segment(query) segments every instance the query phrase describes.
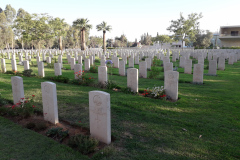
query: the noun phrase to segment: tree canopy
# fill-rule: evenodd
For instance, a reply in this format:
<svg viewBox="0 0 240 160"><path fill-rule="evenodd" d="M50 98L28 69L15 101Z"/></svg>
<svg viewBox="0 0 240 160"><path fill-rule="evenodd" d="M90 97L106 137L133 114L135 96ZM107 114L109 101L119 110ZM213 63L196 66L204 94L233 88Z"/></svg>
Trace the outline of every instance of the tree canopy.
<svg viewBox="0 0 240 160"><path fill-rule="evenodd" d="M186 40L187 37L190 41L195 42L196 38L195 34L196 36L199 27L199 23L198 20L202 18L202 13L198 14L197 13L193 13L189 14L187 19L183 17L182 13L180 13L180 18L176 20L172 20L171 23L171 25L166 29L169 30L171 32L175 33L174 34L175 39L181 40L182 42Z"/></svg>

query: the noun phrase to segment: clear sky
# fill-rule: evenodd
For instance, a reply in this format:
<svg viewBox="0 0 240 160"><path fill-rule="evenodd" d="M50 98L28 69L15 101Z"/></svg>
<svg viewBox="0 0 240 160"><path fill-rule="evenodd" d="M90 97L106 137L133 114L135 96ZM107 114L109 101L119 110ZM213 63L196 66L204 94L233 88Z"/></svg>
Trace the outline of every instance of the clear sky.
<svg viewBox="0 0 240 160"><path fill-rule="evenodd" d="M68 24L72 25L72 22L78 18L88 18L93 27L90 32L90 36L102 36L102 32L98 32L96 29L96 25L102 23L100 22L105 21L114 28L111 32L106 34L106 38L113 38L122 34L125 34L128 40L131 41L139 40L141 35L148 32L149 35L156 36L157 32L160 34L171 34L165 29L170 25L170 21L178 19L180 16L180 12L182 12L184 17L191 13L198 13L202 12L203 17L200 21L200 29L209 30L215 33L221 26L230 25L240 25L239 9L240 5L240 0L166 0L121 0L117 1L111 0L0 0L0 6L3 10L9 3L17 11L20 7L30 13L48 13L50 16L64 18Z"/></svg>

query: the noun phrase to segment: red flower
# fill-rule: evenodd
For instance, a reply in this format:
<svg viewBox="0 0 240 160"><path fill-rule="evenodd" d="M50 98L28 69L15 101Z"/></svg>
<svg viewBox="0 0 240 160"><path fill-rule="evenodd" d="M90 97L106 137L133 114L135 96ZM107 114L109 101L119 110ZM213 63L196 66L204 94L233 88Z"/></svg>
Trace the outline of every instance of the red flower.
<svg viewBox="0 0 240 160"><path fill-rule="evenodd" d="M148 90L143 90L146 91Z"/></svg>
<svg viewBox="0 0 240 160"><path fill-rule="evenodd" d="M14 109L16 105L14 105L13 104L12 109Z"/></svg>
<svg viewBox="0 0 240 160"><path fill-rule="evenodd" d="M145 93L141 94L144 96L145 96Z"/></svg>
<svg viewBox="0 0 240 160"><path fill-rule="evenodd" d="M91 77L88 78L91 79Z"/></svg>
<svg viewBox="0 0 240 160"><path fill-rule="evenodd" d="M148 94L150 93L145 93Z"/></svg>
<svg viewBox="0 0 240 160"><path fill-rule="evenodd" d="M24 98L20 98L23 100L24 100Z"/></svg>
<svg viewBox="0 0 240 160"><path fill-rule="evenodd" d="M83 70L82 72L84 72Z"/></svg>
<svg viewBox="0 0 240 160"><path fill-rule="evenodd" d="M32 95L32 97L35 97L35 95Z"/></svg>
<svg viewBox="0 0 240 160"><path fill-rule="evenodd" d="M37 107L33 105L32 105L33 108Z"/></svg>
<svg viewBox="0 0 240 160"><path fill-rule="evenodd" d="M25 103L29 102L27 101L23 102Z"/></svg>
<svg viewBox="0 0 240 160"><path fill-rule="evenodd" d="M81 123L81 121L77 121L80 123Z"/></svg>

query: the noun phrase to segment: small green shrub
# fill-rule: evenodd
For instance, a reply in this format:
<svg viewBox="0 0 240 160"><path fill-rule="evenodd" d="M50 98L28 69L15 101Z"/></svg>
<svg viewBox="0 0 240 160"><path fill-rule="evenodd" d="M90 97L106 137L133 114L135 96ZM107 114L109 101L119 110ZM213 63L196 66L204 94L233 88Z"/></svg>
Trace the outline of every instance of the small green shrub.
<svg viewBox="0 0 240 160"><path fill-rule="evenodd" d="M47 63L47 68L54 68L54 63L52 61L51 63Z"/></svg>
<svg viewBox="0 0 240 160"><path fill-rule="evenodd" d="M63 128L56 127L58 128L52 128L47 131L46 134L48 137L53 137L51 138L58 140L56 141L62 142L63 139L68 136L68 130L64 131L63 132Z"/></svg>
<svg viewBox="0 0 240 160"><path fill-rule="evenodd" d="M131 88L127 87L123 87L122 89L121 87L121 91L126 94L136 94Z"/></svg>
<svg viewBox="0 0 240 160"><path fill-rule="evenodd" d="M95 59L96 64L97 63L100 63L100 60L99 59Z"/></svg>
<svg viewBox="0 0 240 160"><path fill-rule="evenodd" d="M87 154L93 152L94 152L97 147L99 142L95 139L90 137L91 136L85 135L77 135L72 137L71 137L69 141L69 146L71 146L71 147L76 149L83 154Z"/></svg>
<svg viewBox="0 0 240 160"><path fill-rule="evenodd" d="M89 86L94 84L94 78L89 75L90 74L83 72L85 71L82 71L74 73L77 77L77 82L76 80L72 81L72 83L86 86Z"/></svg>
<svg viewBox="0 0 240 160"><path fill-rule="evenodd" d="M115 88L119 89L120 88L116 83L116 82L109 80L106 82L105 83L105 88L107 89L111 89Z"/></svg>
<svg viewBox="0 0 240 160"><path fill-rule="evenodd" d="M57 76L51 77L45 77L45 79L46 79L58 82L64 83L68 83L70 79L67 77L65 77L61 75Z"/></svg>
<svg viewBox="0 0 240 160"><path fill-rule="evenodd" d="M144 56L142 57L142 61L146 61L144 60L148 57Z"/></svg>
<svg viewBox="0 0 240 160"><path fill-rule="evenodd" d="M95 65L90 67L90 72L93 73L98 73L98 67Z"/></svg>
<svg viewBox="0 0 240 160"><path fill-rule="evenodd" d="M21 116L23 118L27 118L33 115L38 108L33 104L35 104L34 101L35 94L34 96L33 94L31 99L27 98L21 98L18 103L17 103L11 107L10 106L7 114L11 116Z"/></svg>
<svg viewBox="0 0 240 160"><path fill-rule="evenodd" d="M31 73L34 71L31 69L29 69L27 70L22 71L23 76L29 77L34 76L36 75Z"/></svg>

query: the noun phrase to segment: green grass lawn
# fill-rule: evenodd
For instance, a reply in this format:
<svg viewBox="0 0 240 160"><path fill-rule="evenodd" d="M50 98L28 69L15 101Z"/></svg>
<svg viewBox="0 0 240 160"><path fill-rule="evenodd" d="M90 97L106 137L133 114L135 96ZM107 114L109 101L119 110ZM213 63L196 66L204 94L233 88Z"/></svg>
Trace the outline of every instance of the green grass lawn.
<svg viewBox="0 0 240 160"><path fill-rule="evenodd" d="M76 122L81 121L81 126L89 128L88 92L94 90L101 90L110 93L111 97L111 117L112 135L117 139L110 145L115 151L112 156L105 159L148 159L214 159L218 160L223 159L240 159L240 103L239 99L240 95L240 62L230 65L226 64L226 71L217 71L218 76L204 76L204 85L196 85L189 83L179 83L179 94L180 100L176 102L165 101L107 90L92 87L75 85L60 83L56 83L57 89L58 106L60 119ZM0 117L0 159L26 159L26 155L33 159L85 159L80 154L67 147L61 145L55 142L50 139L26 129L23 129ZM42 106L41 83L47 80L34 77L23 77L25 97L35 94L38 106ZM12 100L11 81L11 75L4 74L0 74L0 92L4 98ZM145 89L149 87L164 85L164 81L157 79L147 79L139 78L139 89ZM115 81L120 87L127 87L127 77L113 75L108 78ZM192 75L184 74L184 68L178 68L179 73L179 79L186 81L192 81ZM63 76L74 79L74 71L70 70L62 70ZM45 68L45 72L46 76L53 76L55 71L51 68ZM11 70L10 60L6 60L7 66L7 70ZM90 73L92 77L97 78L97 73ZM23 66L18 66L18 71L23 71ZM37 67L30 68L37 74ZM70 64L64 64L64 68L70 68ZM118 69L113 69L114 74L118 74ZM205 68L207 65L209 61L205 61ZM66 62L66 56L62 59ZM138 64L134 66L138 69ZM205 69L204 73L209 72ZM162 71L159 76L163 75ZM45 149L51 147L51 149Z"/></svg>

